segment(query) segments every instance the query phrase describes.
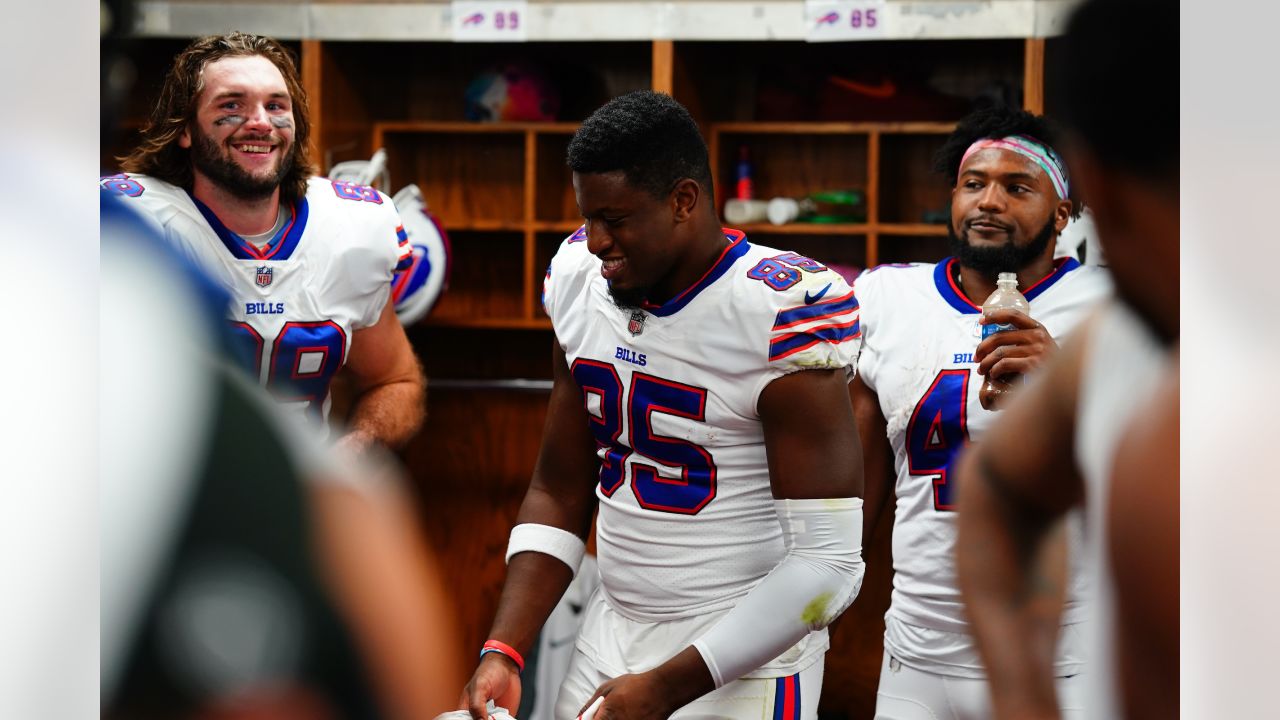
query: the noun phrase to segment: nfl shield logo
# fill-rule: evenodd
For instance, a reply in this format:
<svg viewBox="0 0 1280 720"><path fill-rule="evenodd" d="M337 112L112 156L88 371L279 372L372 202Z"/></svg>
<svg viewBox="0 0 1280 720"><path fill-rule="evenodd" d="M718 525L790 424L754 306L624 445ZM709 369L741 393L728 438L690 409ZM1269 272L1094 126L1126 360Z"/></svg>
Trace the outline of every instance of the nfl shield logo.
<svg viewBox="0 0 1280 720"><path fill-rule="evenodd" d="M266 266L261 266L256 269L255 281L257 286L262 287L267 287L273 282L273 268Z"/></svg>
<svg viewBox="0 0 1280 720"><path fill-rule="evenodd" d="M630 315L628 326L628 330L633 336L637 336L642 333L646 316L643 311L637 310Z"/></svg>

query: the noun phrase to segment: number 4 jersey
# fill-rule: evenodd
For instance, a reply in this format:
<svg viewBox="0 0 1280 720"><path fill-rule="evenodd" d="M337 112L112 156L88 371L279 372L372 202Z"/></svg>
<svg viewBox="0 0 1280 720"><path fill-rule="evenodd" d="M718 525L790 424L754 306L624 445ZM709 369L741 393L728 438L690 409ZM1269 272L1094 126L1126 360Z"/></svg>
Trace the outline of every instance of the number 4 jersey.
<svg viewBox="0 0 1280 720"><path fill-rule="evenodd" d="M102 178L102 185L123 195L129 204L157 223L168 240L183 251L233 297L228 313L234 340L253 373L288 408L315 421L327 417L330 381L346 361L354 331L376 323L388 299L393 271L412 262L411 251L391 199L372 189L315 177L309 181L306 195L294 204L285 223L265 249L259 249L225 227L211 210L181 188L147 175L118 175Z"/></svg>
<svg viewBox="0 0 1280 720"><path fill-rule="evenodd" d="M643 622L692 621L689 638L666 635L680 649L696 638L697 631L731 607L781 560L785 552L772 498L762 427L756 404L763 389L775 378L809 368L841 368L852 378L860 341L857 300L841 276L808 258L749 243L740 231L726 229L727 247L700 281L663 305L630 310L619 308L609 295L600 260L589 252L582 228L563 243L548 269L543 301L589 414L601 461L597 542L603 597L624 617ZM801 641L790 657L793 663L827 647L825 630Z"/></svg>
<svg viewBox="0 0 1280 720"><path fill-rule="evenodd" d="M898 659L924 670L962 676L983 676L971 643L952 637L950 646L936 637L908 637L912 631L893 622L960 635L968 633L955 571L954 485L949 475L953 458L965 443L978 440L997 414L982 408L978 395L984 377L977 374L973 354L982 337L978 320L982 309L968 300L955 284L956 260L949 259L934 265L881 266L863 273L854 284L862 309L863 345L858 371L863 383L878 395L897 472L893 537L894 577L886 643ZM1031 305L1031 315L1059 342L1111 288L1106 272L1063 258L1049 275L1022 291ZM1074 566L1063 624L1083 620L1080 602L1082 575Z"/></svg>

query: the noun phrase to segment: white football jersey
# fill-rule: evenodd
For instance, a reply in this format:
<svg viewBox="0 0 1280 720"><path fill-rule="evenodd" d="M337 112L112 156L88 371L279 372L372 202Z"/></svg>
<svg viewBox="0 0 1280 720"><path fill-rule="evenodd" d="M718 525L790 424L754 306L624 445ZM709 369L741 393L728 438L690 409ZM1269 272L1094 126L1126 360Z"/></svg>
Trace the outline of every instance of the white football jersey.
<svg viewBox="0 0 1280 720"><path fill-rule="evenodd" d="M260 250L227 228L208 207L181 188L150 176L120 174L102 178L102 186L119 192L129 204L158 226L163 235L232 295L228 313L235 349L250 366L251 371L289 410L322 426L329 410L329 383L346 361L354 331L376 323L390 295L392 272L412 262L411 249L392 201L374 189L312 177L306 193L290 210L291 216L269 245Z"/></svg>
<svg viewBox="0 0 1280 720"><path fill-rule="evenodd" d="M1076 420L1076 461L1085 482L1085 501L1089 530L1086 542L1096 606L1086 626L1091 665L1086 674L1088 686L1088 718L1121 718L1116 630L1115 590L1108 548L1110 544L1107 520L1113 467L1119 443L1134 419L1135 410L1151 398L1170 357L1149 328L1129 307L1119 301L1109 304L1091 325L1085 361L1081 371Z"/></svg>
<svg viewBox="0 0 1280 720"><path fill-rule="evenodd" d="M730 244L699 282L665 304L627 312L612 303L599 259L588 252L584 228L564 241L548 269L543 301L590 416L601 462L597 530L598 559L605 599L621 615L640 622L670 622L696 618L711 621L730 608L781 561L785 552L771 492L762 425L755 404L770 381L792 372L813 368L843 368L851 379L860 345L858 306L851 289L839 275L807 257L749 243L740 231L725 229ZM797 647L812 653L826 650L826 630L808 635ZM691 622L689 637L672 638L671 654L696 639L709 623Z"/></svg>
<svg viewBox="0 0 1280 720"><path fill-rule="evenodd" d="M978 440L997 414L981 407L978 394L985 377L977 375L973 354L981 339L980 307L969 301L955 285L956 259L938 263L883 266L864 272L854 284L862 310L863 345L858 371L865 385L877 394L893 453L897 475L893 537L894 577L886 643L899 659L923 669L965 676L981 676L981 668L970 640L954 563L955 538L954 489L949 473L955 453L968 441ZM1031 314L1059 342L1111 289L1106 271L1081 266L1075 259L1062 258L1049 275L1022 291L1031 305ZM1081 621L1084 576L1080 569L1079 517L1071 520L1071 577L1063 625ZM894 622L959 636L913 631Z"/></svg>

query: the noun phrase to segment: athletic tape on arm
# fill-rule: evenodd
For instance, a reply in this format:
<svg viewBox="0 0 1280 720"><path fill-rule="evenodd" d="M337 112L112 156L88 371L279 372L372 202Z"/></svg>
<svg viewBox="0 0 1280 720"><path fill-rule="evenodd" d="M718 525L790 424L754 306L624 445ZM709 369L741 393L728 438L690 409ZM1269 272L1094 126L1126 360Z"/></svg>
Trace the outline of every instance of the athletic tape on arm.
<svg viewBox="0 0 1280 720"><path fill-rule="evenodd" d="M515 526L511 531L505 562L510 563L511 558L518 553L528 551L544 553L560 560L569 566L575 578L585 552L585 542L574 533L548 525L532 523L523 523Z"/></svg>
<svg viewBox="0 0 1280 720"><path fill-rule="evenodd" d="M811 632L825 627L843 612L855 598L862 584L864 565L861 555L862 498L797 500L777 499L775 504L787 550L786 556L761 582L694 644L706 663L718 688L764 665Z"/></svg>

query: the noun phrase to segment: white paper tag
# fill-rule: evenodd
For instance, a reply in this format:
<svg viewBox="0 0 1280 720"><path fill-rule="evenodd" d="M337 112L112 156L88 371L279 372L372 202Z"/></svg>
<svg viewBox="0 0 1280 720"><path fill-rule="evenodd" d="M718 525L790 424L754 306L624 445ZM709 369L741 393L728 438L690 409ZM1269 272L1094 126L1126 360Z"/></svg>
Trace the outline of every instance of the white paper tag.
<svg viewBox="0 0 1280 720"><path fill-rule="evenodd" d="M522 42L527 40L527 30L528 6L526 0L455 0L451 3L453 40L461 42L472 41L491 42L495 41Z"/></svg>
<svg viewBox="0 0 1280 720"><path fill-rule="evenodd" d="M886 11L885 0L805 0L807 31L806 39L810 42L843 41L883 38Z"/></svg>

